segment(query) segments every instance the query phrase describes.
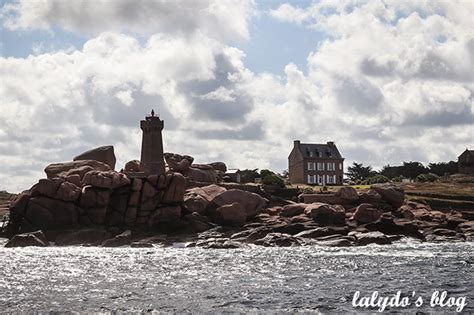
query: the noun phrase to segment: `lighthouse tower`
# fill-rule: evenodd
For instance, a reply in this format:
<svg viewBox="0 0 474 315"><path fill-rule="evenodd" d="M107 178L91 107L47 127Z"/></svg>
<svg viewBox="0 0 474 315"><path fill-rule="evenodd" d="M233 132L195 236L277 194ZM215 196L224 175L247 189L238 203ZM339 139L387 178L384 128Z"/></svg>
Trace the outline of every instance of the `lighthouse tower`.
<svg viewBox="0 0 474 315"><path fill-rule="evenodd" d="M140 121L140 126L143 132L141 154L140 169L148 175L151 174L156 174L160 175L165 173L165 165L163 157L163 150L162 131L164 127L164 121L154 115L153 109L150 116L146 116L145 119Z"/></svg>

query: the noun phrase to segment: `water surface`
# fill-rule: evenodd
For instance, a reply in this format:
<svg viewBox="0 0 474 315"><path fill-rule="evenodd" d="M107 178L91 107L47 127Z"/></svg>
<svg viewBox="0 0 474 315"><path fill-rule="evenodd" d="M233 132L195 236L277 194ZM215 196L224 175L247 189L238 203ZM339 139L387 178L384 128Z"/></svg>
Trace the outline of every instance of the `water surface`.
<svg viewBox="0 0 474 315"><path fill-rule="evenodd" d="M352 307L353 293L358 290L365 296L377 290L382 296L392 296L399 290L407 296L414 291L424 298L425 304L419 309L413 305L407 308L390 309L396 311L454 311L454 308L431 308L428 301L433 291L446 290L451 297L466 296L468 305L463 310L473 312L474 285L473 281L474 243L440 244L419 243L414 240L402 240L392 245L340 248L318 247L268 248L255 246L243 249L229 250L191 248L100 248L94 247L0 248L0 309L5 312L25 310L44 311L147 311L182 312L189 311L212 312L261 312L265 311L288 312L303 310L310 312L371 311Z"/></svg>

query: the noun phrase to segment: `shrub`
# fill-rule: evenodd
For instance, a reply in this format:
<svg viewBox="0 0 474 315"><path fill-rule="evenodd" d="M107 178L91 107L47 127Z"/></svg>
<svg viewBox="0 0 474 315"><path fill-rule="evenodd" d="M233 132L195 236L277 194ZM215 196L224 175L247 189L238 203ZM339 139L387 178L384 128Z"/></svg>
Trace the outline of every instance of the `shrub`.
<svg viewBox="0 0 474 315"><path fill-rule="evenodd" d="M266 176L275 174L275 173L267 169L262 169L260 172L260 176L263 180Z"/></svg>
<svg viewBox="0 0 474 315"><path fill-rule="evenodd" d="M283 179L274 174L271 174L267 175L263 178L262 183L266 185L270 185L277 186L282 188L285 187L285 184Z"/></svg>
<svg viewBox="0 0 474 315"><path fill-rule="evenodd" d="M401 174L400 176L399 176L392 178L392 181L395 182L402 182L404 178Z"/></svg>
<svg viewBox="0 0 474 315"><path fill-rule="evenodd" d="M416 177L416 181L419 182L433 182L439 179L439 176L433 173L428 173L426 174L421 174Z"/></svg>
<svg viewBox="0 0 474 315"><path fill-rule="evenodd" d="M369 177L366 181L365 179L365 184L368 185L379 183L385 183L389 182L389 180L386 176L380 175L378 175L380 174Z"/></svg>

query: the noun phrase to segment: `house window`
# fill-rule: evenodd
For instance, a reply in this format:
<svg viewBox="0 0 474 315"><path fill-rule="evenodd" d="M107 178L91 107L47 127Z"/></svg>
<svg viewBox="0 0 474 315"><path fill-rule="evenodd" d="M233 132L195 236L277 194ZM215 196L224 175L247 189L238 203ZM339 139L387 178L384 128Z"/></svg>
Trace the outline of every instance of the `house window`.
<svg viewBox="0 0 474 315"><path fill-rule="evenodd" d="M327 170L330 171L334 171L335 169L335 163L327 163Z"/></svg>
<svg viewBox="0 0 474 315"><path fill-rule="evenodd" d="M317 165L317 170L319 171L323 171L324 169L324 163L322 162L318 162Z"/></svg>
<svg viewBox="0 0 474 315"><path fill-rule="evenodd" d="M326 175L327 177L327 183L330 184L336 184L336 176L334 175Z"/></svg>
<svg viewBox="0 0 474 315"><path fill-rule="evenodd" d="M309 151L309 156L312 157L313 157L313 152L311 151Z"/></svg>
<svg viewBox="0 0 474 315"><path fill-rule="evenodd" d="M339 170L342 170L342 163L339 163Z"/></svg>
<svg viewBox="0 0 474 315"><path fill-rule="evenodd" d="M308 175L308 184L315 184L316 182L316 175Z"/></svg>
<svg viewBox="0 0 474 315"><path fill-rule="evenodd" d="M315 169L314 166L315 166L313 162L308 162L308 170L314 170Z"/></svg>
<svg viewBox="0 0 474 315"><path fill-rule="evenodd" d="M322 184L323 176L317 175L317 181L318 185L322 185L323 183Z"/></svg>

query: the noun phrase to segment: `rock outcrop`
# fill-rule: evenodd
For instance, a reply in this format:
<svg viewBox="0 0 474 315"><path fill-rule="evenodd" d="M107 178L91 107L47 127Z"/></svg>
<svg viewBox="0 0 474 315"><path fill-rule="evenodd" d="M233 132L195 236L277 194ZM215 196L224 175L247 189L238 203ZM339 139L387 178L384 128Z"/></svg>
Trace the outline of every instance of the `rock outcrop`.
<svg viewBox="0 0 474 315"><path fill-rule="evenodd" d="M367 223L377 221L380 217L382 215L383 211L375 207L371 204L367 203L363 203L357 207L353 217L353 219L359 223Z"/></svg>
<svg viewBox="0 0 474 315"><path fill-rule="evenodd" d="M309 205L305 209L305 214L312 218L316 222L322 225L339 225L345 223L345 211L343 207L338 205L332 205L321 203L314 203Z"/></svg>
<svg viewBox="0 0 474 315"><path fill-rule="evenodd" d="M12 237L5 245L5 247L23 247L30 246L45 247L49 245L49 243L42 231L35 231L37 232L30 233L18 234Z"/></svg>
<svg viewBox="0 0 474 315"><path fill-rule="evenodd" d="M245 210L247 220L252 218L262 211L266 203L266 200L257 194L235 189L231 189L222 192L216 195L211 201L212 204L218 207L235 203L240 204Z"/></svg>
<svg viewBox="0 0 474 315"><path fill-rule="evenodd" d="M380 195L382 199L395 208L399 207L403 204L405 196L404 193L403 189L395 185L388 183L384 184L375 184L370 187L373 189Z"/></svg>
<svg viewBox="0 0 474 315"><path fill-rule="evenodd" d="M78 182L78 186L68 181L63 177L55 177L41 180L31 188L29 192L22 194L11 204L8 231L10 235L37 230L80 229L96 226L116 227L122 229L129 227L143 227L156 225L157 220L161 223L181 220L181 207L187 182L182 174L170 172L162 176L154 175L130 178L124 174L113 171L91 170L83 175L82 179Z"/></svg>
<svg viewBox="0 0 474 315"><path fill-rule="evenodd" d="M81 180L86 173L93 170L100 171L111 171L112 169L106 164L98 161L92 160L78 160L78 161L59 163L54 163L47 166L44 170L48 178L61 177L67 177L75 174L79 175Z"/></svg>
<svg viewBox="0 0 474 315"><path fill-rule="evenodd" d="M82 153L77 156L73 158L73 161L86 160L93 160L101 162L109 166L111 170L115 170L116 158L114 152L114 147L110 145L108 146L103 146L92 149Z"/></svg>

